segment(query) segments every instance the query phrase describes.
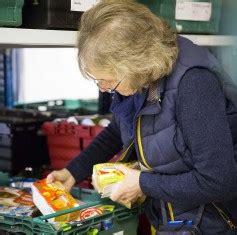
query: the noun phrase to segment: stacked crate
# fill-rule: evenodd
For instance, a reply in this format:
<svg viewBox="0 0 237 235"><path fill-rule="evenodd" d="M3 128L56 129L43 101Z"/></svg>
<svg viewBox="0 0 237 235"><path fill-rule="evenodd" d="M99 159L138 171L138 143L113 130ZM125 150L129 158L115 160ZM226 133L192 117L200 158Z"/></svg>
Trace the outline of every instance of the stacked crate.
<svg viewBox="0 0 237 235"><path fill-rule="evenodd" d="M50 100L41 102L31 103L19 103L14 105L14 107L18 108L27 109L31 109L41 111L48 111L53 113L59 117L64 118L69 117L67 116L84 115L90 115L98 113L98 100L96 99L90 99L86 100L80 99L58 99L56 100Z"/></svg>
<svg viewBox="0 0 237 235"><path fill-rule="evenodd" d="M204 34L217 34L219 31L219 25L221 16L221 12L222 0L168 0L156 0L158 1L150 0L139 0L137 1L143 4L150 8L152 12L165 19L175 32L181 33Z"/></svg>
<svg viewBox="0 0 237 235"><path fill-rule="evenodd" d="M48 163L48 155L46 138L39 134L40 129L43 122L48 119L43 117L35 116L31 114L21 111L10 111L2 109L0 112L0 171L8 172L12 175L17 174L22 171L27 167L36 168L42 167L42 165Z"/></svg>
<svg viewBox="0 0 237 235"><path fill-rule="evenodd" d="M25 4L23 10L23 27L30 28L53 29L78 29L78 23L83 12L71 10L71 2L75 1L67 0L25 0Z"/></svg>
<svg viewBox="0 0 237 235"><path fill-rule="evenodd" d="M63 168L74 158L79 155L81 151L85 149L99 132L102 131L103 127L97 126L86 126L68 122L64 121L60 121L58 122L45 122L43 125L43 131L47 137L47 140L50 160L52 168L58 170ZM91 188L91 179L89 178L80 183L79 186L86 188Z"/></svg>
<svg viewBox="0 0 237 235"><path fill-rule="evenodd" d="M1 0L0 3L0 26L20 26L22 23L22 9L24 4L24 0Z"/></svg>
<svg viewBox="0 0 237 235"><path fill-rule="evenodd" d="M65 167L73 158L79 155L81 151L87 147L93 139L103 128L98 126L86 126L68 122L64 121L60 121L58 122L45 122L43 125L43 132L46 134L51 164L54 169L61 169Z"/></svg>
<svg viewBox="0 0 237 235"><path fill-rule="evenodd" d="M4 107L5 103L5 90L4 86L5 88L4 75L4 51L0 51L0 108L3 107Z"/></svg>
<svg viewBox="0 0 237 235"><path fill-rule="evenodd" d="M23 27L29 28L52 29L62 29L77 30L82 13L96 4L99 0L82 1L68 0L25 0L25 4L23 10Z"/></svg>

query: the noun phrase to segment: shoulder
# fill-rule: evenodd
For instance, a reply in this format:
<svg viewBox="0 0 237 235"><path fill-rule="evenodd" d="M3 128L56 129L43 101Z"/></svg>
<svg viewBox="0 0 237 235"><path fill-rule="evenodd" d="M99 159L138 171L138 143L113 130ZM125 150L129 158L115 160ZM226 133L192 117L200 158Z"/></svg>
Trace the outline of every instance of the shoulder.
<svg viewBox="0 0 237 235"><path fill-rule="evenodd" d="M177 106L177 110L181 116L184 109L185 110L193 110L200 113L202 111L206 113L212 110L213 112L217 109L224 110L225 108L225 96L222 88L220 84L219 79L213 72L205 68L192 68L185 73L179 85L177 101L176 102Z"/></svg>
<svg viewBox="0 0 237 235"><path fill-rule="evenodd" d="M221 88L217 75L213 74L215 73L206 68L196 67L194 68L192 68L187 71L182 78L179 85L179 90L180 92L184 91L189 91L189 92L193 90L195 91L195 93L199 91L205 91L217 90L215 89L221 90Z"/></svg>

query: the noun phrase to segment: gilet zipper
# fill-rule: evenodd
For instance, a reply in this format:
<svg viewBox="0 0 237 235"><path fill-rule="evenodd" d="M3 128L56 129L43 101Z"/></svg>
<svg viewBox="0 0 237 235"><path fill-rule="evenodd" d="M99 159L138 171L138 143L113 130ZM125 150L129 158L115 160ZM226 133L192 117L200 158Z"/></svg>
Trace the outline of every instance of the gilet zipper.
<svg viewBox="0 0 237 235"><path fill-rule="evenodd" d="M211 203L218 212L219 214L222 218L227 224L230 228L232 230L236 229L237 227L231 220L227 214L214 203Z"/></svg>

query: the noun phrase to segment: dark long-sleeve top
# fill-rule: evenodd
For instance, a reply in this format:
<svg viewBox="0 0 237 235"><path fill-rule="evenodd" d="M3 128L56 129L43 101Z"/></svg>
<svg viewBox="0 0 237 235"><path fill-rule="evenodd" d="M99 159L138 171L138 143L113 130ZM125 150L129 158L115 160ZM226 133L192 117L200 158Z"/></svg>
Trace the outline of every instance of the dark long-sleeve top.
<svg viewBox="0 0 237 235"><path fill-rule="evenodd" d="M225 99L219 83L214 74L205 69L199 68L195 68L187 71L180 83L176 109L176 115L178 124L181 129L185 141L192 154L194 169L187 173L175 175L162 175L158 173L154 173L142 172L140 176L140 185L142 190L145 195L171 202L178 202L186 200L192 200L194 204L200 204L212 201L222 201L231 196L236 190L236 168L234 162L234 156L232 138L230 129L225 110ZM93 143L66 167L78 181L92 174L93 164L106 161L118 151L120 150L122 145L118 128L113 120L109 127L96 137Z"/></svg>

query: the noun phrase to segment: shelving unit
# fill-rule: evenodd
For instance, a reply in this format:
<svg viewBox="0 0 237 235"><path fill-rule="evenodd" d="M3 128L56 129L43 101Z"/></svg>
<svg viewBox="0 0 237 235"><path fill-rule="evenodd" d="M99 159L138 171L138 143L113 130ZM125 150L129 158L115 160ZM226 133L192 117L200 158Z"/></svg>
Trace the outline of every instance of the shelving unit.
<svg viewBox="0 0 237 235"><path fill-rule="evenodd" d="M217 35L181 35L189 39L195 43L202 46L237 46L237 37L235 36Z"/></svg>
<svg viewBox="0 0 237 235"><path fill-rule="evenodd" d="M12 28L0 28L0 45L4 47L74 47L74 46L76 42L77 33L76 31L56 30L42 30L34 29Z"/></svg>
<svg viewBox="0 0 237 235"><path fill-rule="evenodd" d="M20 28L0 28L0 45L3 47L74 47L76 42L77 35L77 31L53 30L24 29ZM181 35L191 40L197 44L203 46L237 46L237 36L215 35Z"/></svg>

